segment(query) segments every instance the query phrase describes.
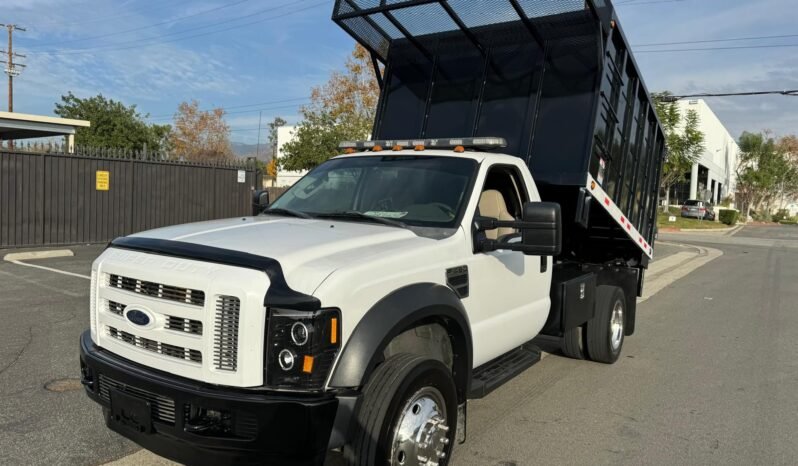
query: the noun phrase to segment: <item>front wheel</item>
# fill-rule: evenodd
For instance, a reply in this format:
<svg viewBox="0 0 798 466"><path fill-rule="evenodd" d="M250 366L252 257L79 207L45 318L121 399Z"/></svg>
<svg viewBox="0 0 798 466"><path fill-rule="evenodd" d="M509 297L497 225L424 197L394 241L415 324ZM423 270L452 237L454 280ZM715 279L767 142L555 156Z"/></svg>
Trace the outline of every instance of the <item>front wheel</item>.
<svg viewBox="0 0 798 466"><path fill-rule="evenodd" d="M399 354L389 358L375 370L364 388L362 401L356 412L356 423L351 443L344 448L346 463L351 466L389 465L394 466L430 466L447 464L451 453L457 420L457 401L456 388L449 369L441 362L409 354Z"/></svg>
<svg viewBox="0 0 798 466"><path fill-rule="evenodd" d="M590 360L610 364L616 362L621 352L624 340L625 314L626 304L624 291L620 288L611 286L599 286L596 291L595 314L593 318L587 322L587 350Z"/></svg>

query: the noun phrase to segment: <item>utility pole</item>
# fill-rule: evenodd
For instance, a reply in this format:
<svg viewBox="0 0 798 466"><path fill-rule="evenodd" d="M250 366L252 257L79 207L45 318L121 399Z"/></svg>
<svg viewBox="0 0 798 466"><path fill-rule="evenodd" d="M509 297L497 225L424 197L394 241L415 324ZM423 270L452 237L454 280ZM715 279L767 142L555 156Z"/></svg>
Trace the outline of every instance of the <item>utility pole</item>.
<svg viewBox="0 0 798 466"><path fill-rule="evenodd" d="M0 53L7 53L7 60L0 60L0 63L5 63L5 72L8 76L8 111L13 113L13 79L21 73L21 68L23 68L27 65L13 62L15 58L26 58L25 55L19 54L13 52L13 31L25 31L27 30L15 24L0 24L0 27L5 27L8 31L8 49L5 51L0 51Z"/></svg>
<svg viewBox="0 0 798 466"><path fill-rule="evenodd" d="M262 109L259 113L258 134L257 146L256 153L256 159L259 159L260 140L261 134L262 114Z"/></svg>

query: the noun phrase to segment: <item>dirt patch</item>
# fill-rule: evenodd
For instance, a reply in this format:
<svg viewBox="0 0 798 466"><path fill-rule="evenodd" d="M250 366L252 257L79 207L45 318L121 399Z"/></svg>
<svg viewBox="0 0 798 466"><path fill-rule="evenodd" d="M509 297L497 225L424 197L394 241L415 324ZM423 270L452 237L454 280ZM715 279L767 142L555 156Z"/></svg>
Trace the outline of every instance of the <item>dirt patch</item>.
<svg viewBox="0 0 798 466"><path fill-rule="evenodd" d="M55 379L48 382L44 385L44 388L49 391L59 393L72 391L76 391L82 389L82 385L80 379L74 378L64 378L62 379Z"/></svg>

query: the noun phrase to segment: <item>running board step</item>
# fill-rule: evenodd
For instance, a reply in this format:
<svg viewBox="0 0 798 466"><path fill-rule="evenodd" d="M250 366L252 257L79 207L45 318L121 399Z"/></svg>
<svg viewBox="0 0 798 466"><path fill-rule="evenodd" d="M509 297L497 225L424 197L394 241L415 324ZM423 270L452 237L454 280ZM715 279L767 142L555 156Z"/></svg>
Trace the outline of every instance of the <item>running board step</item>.
<svg viewBox="0 0 798 466"><path fill-rule="evenodd" d="M484 397L525 370L541 360L541 350L537 347L531 344L527 343L475 369L472 375L471 388L469 394L469 399L478 399Z"/></svg>

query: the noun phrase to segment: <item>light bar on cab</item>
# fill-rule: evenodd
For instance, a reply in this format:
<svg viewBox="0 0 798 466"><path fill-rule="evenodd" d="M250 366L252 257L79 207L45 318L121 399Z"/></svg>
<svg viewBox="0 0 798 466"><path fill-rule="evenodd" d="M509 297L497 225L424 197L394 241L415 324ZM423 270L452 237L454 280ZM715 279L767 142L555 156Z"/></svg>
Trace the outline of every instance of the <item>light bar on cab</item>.
<svg viewBox="0 0 798 466"><path fill-rule="evenodd" d="M484 149L503 148L507 146L507 142L504 138L496 137L471 137L469 138L451 138L429 139L387 140L361 141L344 141L339 144L339 149L345 149L368 150L378 146L384 148L389 148L399 146L407 148L419 147L432 148L454 148L460 146L467 148L480 148Z"/></svg>

